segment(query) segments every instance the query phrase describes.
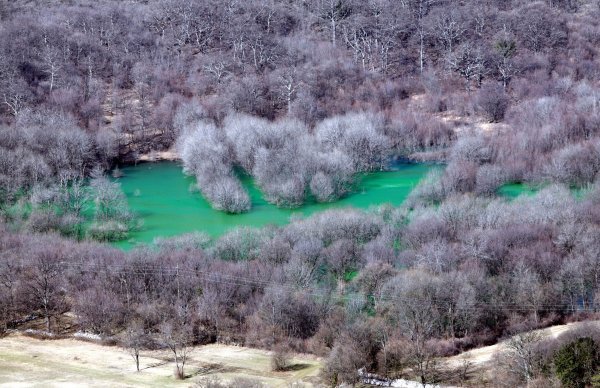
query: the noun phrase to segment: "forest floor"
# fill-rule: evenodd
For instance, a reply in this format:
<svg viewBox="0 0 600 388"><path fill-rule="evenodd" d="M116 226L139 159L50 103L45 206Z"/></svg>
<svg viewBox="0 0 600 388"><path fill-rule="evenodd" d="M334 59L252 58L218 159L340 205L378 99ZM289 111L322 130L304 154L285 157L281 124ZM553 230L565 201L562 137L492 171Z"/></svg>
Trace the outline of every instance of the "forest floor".
<svg viewBox="0 0 600 388"><path fill-rule="evenodd" d="M174 378L174 364L170 354L165 351L150 351L142 352L140 362L141 373L136 372L134 360L125 349L112 346L104 346L91 342L73 339L41 340L18 334L12 334L0 340L0 387L105 387L109 386L130 387L162 387L166 386L187 387L192 386L203 379L217 377L224 381L232 381L239 378L250 379L261 382L270 387L286 387L293 383L302 382L307 387L318 385L321 363L318 358L307 355L298 355L293 358L291 367L286 372L272 372L270 368L270 352L242 347L219 345L208 345L194 348L184 370L189 377L181 382Z"/></svg>

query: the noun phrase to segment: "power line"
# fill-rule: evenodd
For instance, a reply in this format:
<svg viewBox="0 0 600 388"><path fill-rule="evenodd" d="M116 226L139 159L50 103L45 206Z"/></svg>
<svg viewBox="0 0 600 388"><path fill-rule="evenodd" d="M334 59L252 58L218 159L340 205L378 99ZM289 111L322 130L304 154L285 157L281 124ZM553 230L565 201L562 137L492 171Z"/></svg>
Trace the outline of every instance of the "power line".
<svg viewBox="0 0 600 388"><path fill-rule="evenodd" d="M337 295L330 290L276 283L237 275L220 274L192 268L167 268L154 264L146 264L142 267L131 265L109 265L102 269L98 268L85 268L90 265L83 263L68 263L62 262L58 265L64 268L80 269L84 273L109 274L156 275L169 275L175 277L187 277L205 281L209 283L240 286L252 286L263 289L273 287L294 292L300 291L318 298L326 298L346 302L364 303L369 297L358 297L351 295ZM382 302L392 302L405 303L426 302L437 308L453 307L458 311L479 311L483 310L504 311L553 311L571 309L567 303L546 303L523 305L507 302L478 302L462 304L451 301L431 297L426 301L416 298L385 295L379 295L373 299Z"/></svg>

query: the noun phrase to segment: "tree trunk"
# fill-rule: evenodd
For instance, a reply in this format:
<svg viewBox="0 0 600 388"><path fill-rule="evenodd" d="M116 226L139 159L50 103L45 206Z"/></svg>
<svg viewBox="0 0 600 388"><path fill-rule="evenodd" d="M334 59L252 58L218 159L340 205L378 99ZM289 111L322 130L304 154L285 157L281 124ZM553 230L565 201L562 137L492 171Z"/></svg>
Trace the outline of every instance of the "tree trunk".
<svg viewBox="0 0 600 388"><path fill-rule="evenodd" d="M423 74L424 68L424 34L421 27L420 31L419 29L420 43L419 56L420 66L420 73Z"/></svg>
<svg viewBox="0 0 600 388"><path fill-rule="evenodd" d="M336 46L336 27L335 18L336 17L332 16L331 21L332 27L331 25L332 33L332 42L333 46Z"/></svg>
<svg viewBox="0 0 600 388"><path fill-rule="evenodd" d="M174 358L176 366L176 376L177 378L182 380L184 376L183 375L183 371L179 364L179 358L177 355L176 351L174 351Z"/></svg>
<svg viewBox="0 0 600 388"><path fill-rule="evenodd" d="M49 334L51 331L50 315L49 314L48 307L47 303L44 303L44 312L46 324L46 329Z"/></svg>

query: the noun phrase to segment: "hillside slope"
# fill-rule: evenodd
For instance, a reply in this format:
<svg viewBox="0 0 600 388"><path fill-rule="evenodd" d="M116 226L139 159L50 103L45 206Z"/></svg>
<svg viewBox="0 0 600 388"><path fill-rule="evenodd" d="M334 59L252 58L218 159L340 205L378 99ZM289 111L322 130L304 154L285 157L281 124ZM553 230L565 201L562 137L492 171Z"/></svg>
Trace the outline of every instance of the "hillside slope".
<svg viewBox="0 0 600 388"><path fill-rule="evenodd" d="M270 372L270 352L242 347L219 345L208 345L195 348L190 354L190 358L186 366L187 379L179 381L174 378L174 366L170 354L165 351L146 351L141 354L141 372L135 372L135 363L126 350L118 347L103 346L90 342L73 339L40 340L22 335L11 335L0 340L0 387L104 387L109 386L132 387L188 387L205 378L218 378L224 381L230 381L241 378L251 379L271 387L287 387L290 383L301 382L308 388L317 382L320 365L319 359L308 356L296 356L288 372Z"/></svg>

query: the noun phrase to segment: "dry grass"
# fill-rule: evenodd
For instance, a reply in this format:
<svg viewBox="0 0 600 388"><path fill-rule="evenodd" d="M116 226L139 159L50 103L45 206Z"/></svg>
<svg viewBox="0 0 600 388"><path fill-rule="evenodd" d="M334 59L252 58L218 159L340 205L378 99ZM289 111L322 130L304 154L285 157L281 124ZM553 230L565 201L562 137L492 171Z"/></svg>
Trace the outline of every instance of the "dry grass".
<svg viewBox="0 0 600 388"><path fill-rule="evenodd" d="M468 363L471 377L471 386L483 386L485 382L489 381L491 377L490 373L494 365L494 358L496 354L506 351L506 344L508 340L504 340L494 345L474 349L455 356L444 359L443 362L444 369L456 371L461 368L464 368L466 363ZM549 327L535 331L540 334L540 338L556 338L562 334L567 332L590 324L600 326L600 321L584 321Z"/></svg>
<svg viewBox="0 0 600 388"><path fill-rule="evenodd" d="M449 363L459 362L463 360L466 360L470 362L474 365L480 365L489 363L492 360L495 353L504 351L506 348L506 341L502 341L497 344L471 350L456 356L448 358L446 361ZM560 335L576 328L591 324L598 325L600 326L600 321L586 321L582 322L577 322L554 326L543 329L535 330L540 334L541 338L556 338Z"/></svg>
<svg viewBox="0 0 600 388"><path fill-rule="evenodd" d="M169 353L161 351L142 352L140 373L136 373L134 361L125 350L117 347L109 347L73 339L49 340L40 340L20 335L11 335L0 340L0 387L142 387L189 386L206 376L216 376L227 381L240 377L251 378L262 382L269 387L285 387L294 382L301 382L309 387L318 385L318 375L321 365L320 360L310 356L295 356L292 361L294 367L285 372L272 372L270 366L270 352L248 348L220 345L208 345L194 349L186 369L187 379L178 382L174 377L174 366Z"/></svg>

